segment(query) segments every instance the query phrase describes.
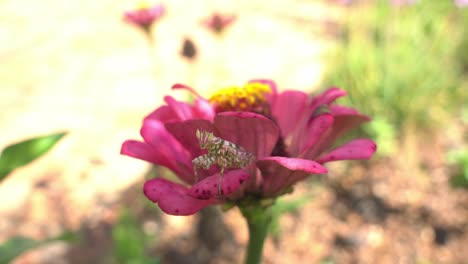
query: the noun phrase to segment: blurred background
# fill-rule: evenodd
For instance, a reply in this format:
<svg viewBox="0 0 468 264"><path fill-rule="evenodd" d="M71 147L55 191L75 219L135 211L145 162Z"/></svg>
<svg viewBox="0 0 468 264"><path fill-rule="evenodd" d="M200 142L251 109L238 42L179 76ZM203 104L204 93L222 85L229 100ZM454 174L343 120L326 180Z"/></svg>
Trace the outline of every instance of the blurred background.
<svg viewBox="0 0 468 264"><path fill-rule="evenodd" d="M0 0L0 149L4 149L0 164L0 263L172 263L241 263L247 238L247 227L236 208L223 213L216 208L209 208L194 216L178 217L166 215L144 197L141 190L145 177L166 173L142 161L118 155L124 139L137 138L143 116L163 103L163 96L170 94L184 100L188 95L169 89L173 83L188 83L204 96L225 85L241 85L250 79L273 78L281 90L297 89L315 93L333 85L348 90L348 98L339 100L374 118L350 137L370 137L378 143L378 152L371 161L332 164L326 177L315 177L296 186L293 194L282 197L275 206L275 217L264 252L264 263L468 263L468 82L468 0L349 0L241 1L175 0L150 3L164 5L165 13L146 29L124 20L124 11L139 9L138 2L105 0L72 2L55 0L27 1ZM208 27L202 22L216 13L236 17L233 22L220 30ZM7 146L36 137L15 149ZM16 161L14 168L7 159Z"/></svg>

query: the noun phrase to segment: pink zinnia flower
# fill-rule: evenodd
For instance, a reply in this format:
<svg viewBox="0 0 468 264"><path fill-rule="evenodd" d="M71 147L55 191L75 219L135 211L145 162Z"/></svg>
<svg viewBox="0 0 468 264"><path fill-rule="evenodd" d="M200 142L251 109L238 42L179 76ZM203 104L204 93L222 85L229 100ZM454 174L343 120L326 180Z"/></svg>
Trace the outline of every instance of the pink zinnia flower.
<svg viewBox="0 0 468 264"><path fill-rule="evenodd" d="M206 27L216 33L219 34L223 32L225 28L226 28L235 21L236 17L233 15L223 15L218 13L214 13L209 17L205 19L202 21L202 25Z"/></svg>
<svg viewBox="0 0 468 264"><path fill-rule="evenodd" d="M143 2L134 10L124 12L124 19L128 22L142 28L146 31L150 31L149 30L152 24L163 16L165 12L165 7L161 4L156 4L152 6L145 2Z"/></svg>
<svg viewBox="0 0 468 264"><path fill-rule="evenodd" d="M173 85L174 89L186 89L194 93L197 97L193 104L178 101L168 95L164 98L167 105L158 108L144 119L140 133L144 141L128 140L123 143L121 153L136 158L169 168L178 176L182 183L177 183L161 178L149 179L144 185L144 194L165 212L174 215L190 215L209 205L253 199L273 198L285 193L291 186L313 174L322 174L327 173L324 163L340 160L369 159L376 150L376 145L370 139L356 139L334 149L330 149L337 138L370 119L351 108L333 104L336 99L346 95L346 92L337 88L331 88L316 96L309 97L306 93L292 90L278 93L274 82L269 80L254 80L242 87L233 87L224 89L207 100L185 85ZM216 136L242 147L256 157L249 167L225 170L222 186L222 196L218 195L219 167L213 166L208 170L197 169L200 180L196 184L191 160L207 153L199 145L196 135L197 129L212 132Z"/></svg>
<svg viewBox="0 0 468 264"><path fill-rule="evenodd" d="M454 2L457 7L462 7L460 8L467 7L468 7L468 0L454 0Z"/></svg>

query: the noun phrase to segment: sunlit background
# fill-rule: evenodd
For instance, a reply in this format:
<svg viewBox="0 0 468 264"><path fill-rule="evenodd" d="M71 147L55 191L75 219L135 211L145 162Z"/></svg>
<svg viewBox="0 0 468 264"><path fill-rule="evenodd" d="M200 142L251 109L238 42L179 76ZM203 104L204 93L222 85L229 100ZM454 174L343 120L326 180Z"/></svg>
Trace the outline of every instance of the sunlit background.
<svg viewBox="0 0 468 264"><path fill-rule="evenodd" d="M189 98L186 93L169 89L173 83L186 83L208 98L214 90L230 85L241 85L251 79L275 79L281 91L291 88L313 93L335 85L348 91L348 98L340 101L372 117L373 121L351 135L372 138L377 142L378 151L371 161L331 164L327 177L313 178L296 186L293 194L282 197L275 207L275 217L264 253L264 263L462 263L468 260L468 52L468 0L351 0L241 1L175 0L152 3L164 5L167 12L152 25L149 33L125 20L123 12L137 8L137 2L101 0L63 1L56 0L28 1L0 0L0 149L23 140L60 132L67 132L51 150L31 163L13 170L0 183L0 263L8 263L8 256L18 255L12 263L241 263L247 237L247 227L236 208L225 212L212 208L190 217L167 216L145 198L141 190L145 177L167 173L148 164L119 154L122 141L139 137L138 131L144 116L163 103L164 96L169 94L181 99ZM220 33L210 30L201 21L216 13L235 16L235 20ZM195 56L183 56L183 44L188 39L195 45Z"/></svg>

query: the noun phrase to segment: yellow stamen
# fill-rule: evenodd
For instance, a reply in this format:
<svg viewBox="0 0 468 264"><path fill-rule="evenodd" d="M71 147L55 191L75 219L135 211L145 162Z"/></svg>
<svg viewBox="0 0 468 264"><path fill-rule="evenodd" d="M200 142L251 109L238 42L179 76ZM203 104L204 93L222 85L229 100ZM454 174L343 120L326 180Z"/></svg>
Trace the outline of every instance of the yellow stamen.
<svg viewBox="0 0 468 264"><path fill-rule="evenodd" d="M257 82L253 82L247 84L242 87L234 86L223 88L219 90L214 94L213 94L209 100L212 103L216 105L218 112L229 111L248 111L255 112L263 114L269 114L269 107L265 95L271 92L271 88L266 84L261 83Z"/></svg>

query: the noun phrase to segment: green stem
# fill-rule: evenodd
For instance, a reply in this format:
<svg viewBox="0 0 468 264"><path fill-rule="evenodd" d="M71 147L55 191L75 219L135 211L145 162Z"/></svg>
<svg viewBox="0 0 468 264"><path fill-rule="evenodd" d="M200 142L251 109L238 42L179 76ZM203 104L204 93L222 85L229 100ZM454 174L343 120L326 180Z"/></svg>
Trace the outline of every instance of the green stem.
<svg viewBox="0 0 468 264"><path fill-rule="evenodd" d="M246 219L248 226L249 234L249 238L247 250L244 264L257 264L261 263L263 247L266 236L268 232L268 229L272 219L271 206L265 207L258 205L256 206L240 207L241 212Z"/></svg>

